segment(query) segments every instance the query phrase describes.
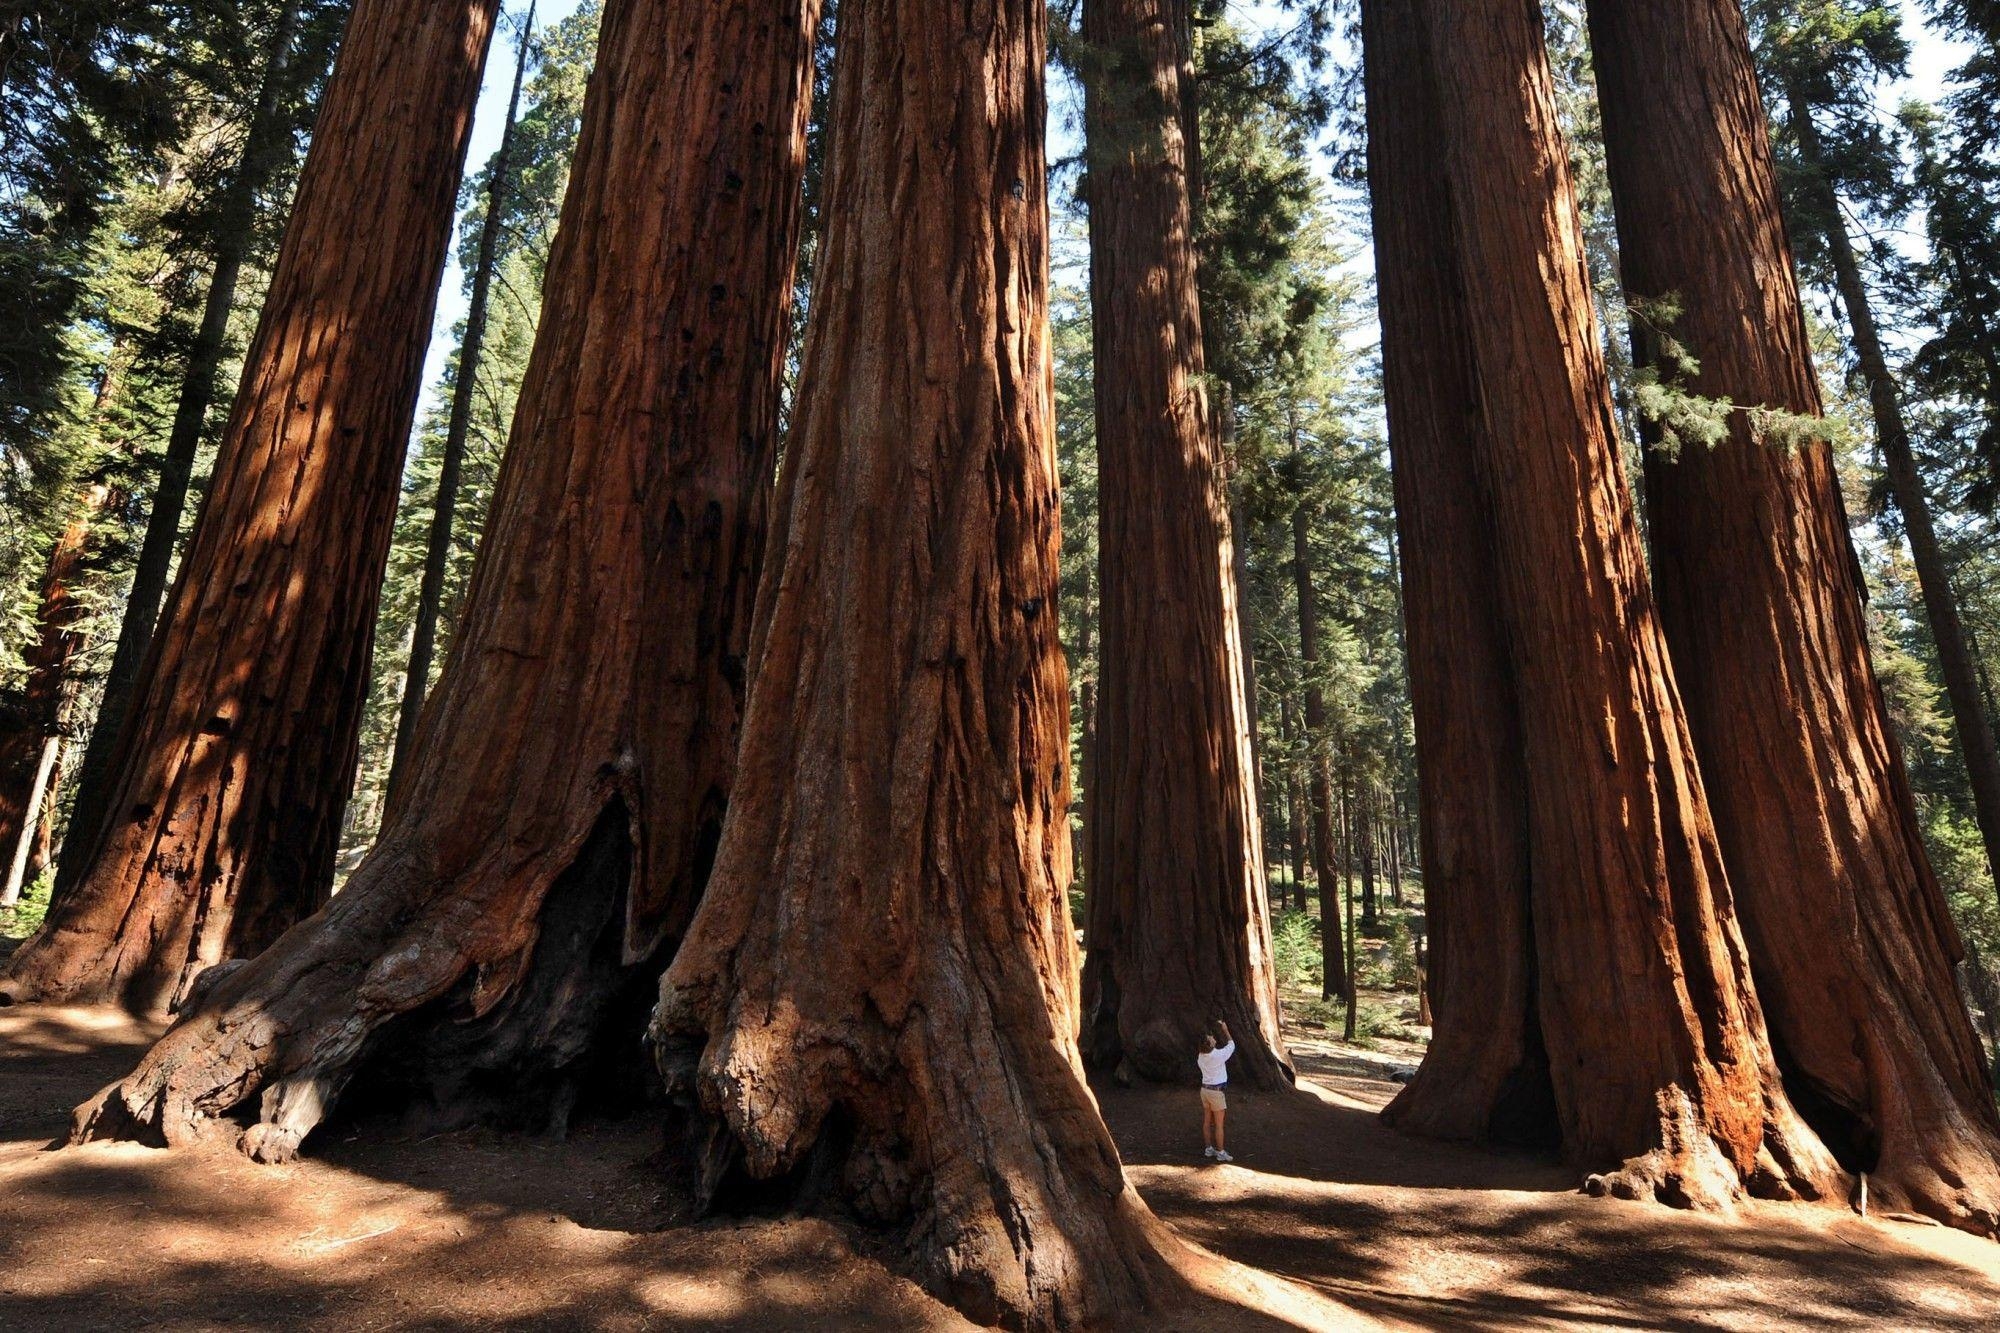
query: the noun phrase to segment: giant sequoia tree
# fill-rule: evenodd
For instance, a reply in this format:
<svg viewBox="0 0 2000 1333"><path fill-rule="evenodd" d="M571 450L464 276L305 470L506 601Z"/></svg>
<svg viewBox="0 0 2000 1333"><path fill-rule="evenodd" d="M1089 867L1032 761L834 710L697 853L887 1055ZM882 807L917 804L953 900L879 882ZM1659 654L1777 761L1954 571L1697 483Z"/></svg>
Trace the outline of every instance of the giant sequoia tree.
<svg viewBox="0 0 2000 1333"><path fill-rule="evenodd" d="M93 831L101 825L111 786L121 775L112 767L118 741L155 631L176 553L198 453L204 441L225 355L239 283L253 257L261 221L259 204L275 179L293 162L294 93L325 71L294 64L304 0L283 0L265 45L262 73L250 112L241 155L220 191L207 247L212 266L198 322L186 347L172 421L148 501L145 529L91 731L79 766L70 827ZM95 845L89 836L73 838L59 868L59 894L91 868Z"/></svg>
<svg viewBox="0 0 2000 1333"><path fill-rule="evenodd" d="M1491 521L1467 453L1483 424L1444 174L1436 156L1438 121L1417 11L1408 4L1371 1L1362 7L1370 196L1383 344L1383 376L1402 567L1410 695L1415 723L1433 1043L1415 1078L1384 1112L1390 1123L1439 1138L1553 1139L1548 1074L1536 1019L1528 885L1528 846L1519 721L1492 563Z"/></svg>
<svg viewBox="0 0 2000 1333"><path fill-rule="evenodd" d="M1085 87L1100 525L1099 668L1092 782L1086 790L1088 915L1083 989L1085 1048L1091 1061L1156 1080L1192 1080L1196 1042L1208 1021L1223 1018L1238 1036L1240 1076L1267 1087L1291 1077L1279 1032L1236 587L1220 453L1206 393L1190 189L1196 156L1187 0L1087 0L1082 23L1093 66Z"/></svg>
<svg viewBox="0 0 2000 1333"><path fill-rule="evenodd" d="M1868 1171L1877 1200L1985 1232L2000 1227L2000 1128L1979 1045L1952 975L1959 940L1924 850L1915 808L1868 654L1858 575L1830 449L1822 440L1786 444L1758 437L1747 408L1817 416L1822 406L1780 211L1770 145L1739 0L1593 0L1591 30L1626 293L1635 310L1676 308L1672 326L1635 325L1635 361L1675 375L1661 344L1670 336L1698 366L1680 387L1734 404L1728 438L1713 446L1649 451L1646 473L1654 586L1779 1061L1802 1110L1851 1168Z"/></svg>
<svg viewBox="0 0 2000 1333"><path fill-rule="evenodd" d="M803 1170L878 1224L902 1227L925 1280L975 1317L1017 1325L1080 1327L1138 1307L1155 1291L1174 1243L1130 1189L1078 1065L1075 948L1065 898L1069 877L1067 680L1058 637L1058 505L1048 340L1043 6L1033 0L843 0L833 94L825 237L758 612L756 656L734 797L708 893L663 983L653 1028L667 1078L707 1121L704 1177L711 1191Z"/></svg>
<svg viewBox="0 0 2000 1333"><path fill-rule="evenodd" d="M421 1079L446 1115L479 1110L489 1088L510 1106L569 1096L599 1050L630 1071L656 971L640 967L683 928L707 877L730 792L755 572L762 545L798 210L815 5L802 4L777 21L755 5L623 0L607 6L583 127L545 289L545 310L456 646L424 713L406 781L397 787L377 847L327 909L228 977L81 1121L81 1135L131 1132L133 1120L176 1143L261 1092L243 1148L265 1161L291 1156L365 1059L380 1055L370 1082Z"/></svg>
<svg viewBox="0 0 2000 1333"><path fill-rule="evenodd" d="M1608 388L1592 314L1577 211L1536 11L1511 0L1432 0L1417 7L1429 103L1408 113L1414 124L1433 123L1478 419L1465 450L1488 526L1493 598L1504 633L1520 745L1518 781L1525 800L1536 1012L1564 1149L1578 1163L1615 1168L1597 1182L1611 1192L1684 1204L1720 1205L1744 1190L1819 1197L1839 1188L1841 1170L1784 1097L1754 992L1690 737L1646 580L1635 517L1620 476ZM1392 81L1381 90L1422 97L1424 85ZM1405 115L1402 105L1383 102L1375 118ZM1487 966L1508 966L1501 938Z"/></svg>
<svg viewBox="0 0 2000 1333"><path fill-rule="evenodd" d="M10 960L0 999L116 999L144 1008L182 997L204 967L259 951L324 898L330 888L340 815L352 776L377 597L467 135L496 0L361 0L355 5L215 470L215 481L179 572L162 631L149 650L115 754L103 821L78 830L89 868L53 903L45 928Z"/></svg>

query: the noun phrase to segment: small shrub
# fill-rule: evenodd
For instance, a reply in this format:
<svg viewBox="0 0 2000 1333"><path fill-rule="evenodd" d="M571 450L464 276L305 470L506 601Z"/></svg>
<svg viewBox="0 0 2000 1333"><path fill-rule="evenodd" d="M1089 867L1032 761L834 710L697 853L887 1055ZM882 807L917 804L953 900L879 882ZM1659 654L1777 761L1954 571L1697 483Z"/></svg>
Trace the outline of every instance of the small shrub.
<svg viewBox="0 0 2000 1333"><path fill-rule="evenodd" d="M1275 914L1272 923L1273 958L1274 969L1281 984L1318 986L1323 981L1323 960L1320 945L1317 919L1305 912L1285 910Z"/></svg>
<svg viewBox="0 0 2000 1333"><path fill-rule="evenodd" d="M44 869L35 881L24 889L22 896L12 909L0 909L0 936L25 938L40 927L46 913L53 885L53 867Z"/></svg>

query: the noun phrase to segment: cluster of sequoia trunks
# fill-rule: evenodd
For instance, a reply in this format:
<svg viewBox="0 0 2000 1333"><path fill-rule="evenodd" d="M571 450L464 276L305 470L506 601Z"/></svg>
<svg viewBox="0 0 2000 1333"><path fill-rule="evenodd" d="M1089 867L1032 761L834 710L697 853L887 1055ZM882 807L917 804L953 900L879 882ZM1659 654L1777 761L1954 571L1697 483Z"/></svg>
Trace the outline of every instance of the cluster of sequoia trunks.
<svg viewBox="0 0 2000 1333"><path fill-rule="evenodd" d="M266 945L321 889L368 645L366 580L429 312L386 308L437 275L451 191L492 7L447 0L358 0L209 503L153 655L92 869L7 976L7 995L182 999L182 1018L131 1074L79 1110L76 1137L233 1134L260 1160L292 1157L356 1077L452 1119L502 1106L561 1116L583 1080L634 1077L647 1041L710 1201L774 1180L902 1233L916 1272L973 1316L1030 1327L1084 1325L1159 1302L1196 1262L1133 1194L1082 1074L1084 1045L1159 1077L1202 1017L1234 1017L1252 1078L1282 1081L1234 597L1192 281L1184 4L1094 3L1089 21L1141 92L1092 100L1094 287L1134 313L1097 345L1129 390L1102 402L1106 494L1105 655L1173 663L1173 681L1105 677L1093 865L1133 884L1097 905L1088 996L1069 919L1069 690L1058 635L1058 508L1048 330L1043 6L1035 0L842 0L832 98L824 234L788 444L771 489L818 8L609 0L531 364L461 627L373 851L334 900ZM1654 481L1659 606L1623 477L1539 20L1520 0L1366 1L1363 11L1385 361L1417 716L1438 1041L1390 1117L1424 1133L1557 1142L1609 1192L1718 1206L1743 1193L1838 1200L1860 1168L1908 1204L1975 1230L1995 1227L1994 1110L1950 978L1951 938L1870 670L1825 446L1774 453L1747 436ZM1735 0L1595 5L1607 128L1636 293L1680 292L1708 394L1816 409ZM1133 591L1127 561L1189 595L1172 616ZM393 208L403 232L356 247L347 218ZM1728 625L1696 615L1720 595L1718 561L1739 575ZM1672 99L1640 67L1663 50L1685 64ZM1173 832L1149 852L1130 832L1143 821Z"/></svg>
<svg viewBox="0 0 2000 1333"><path fill-rule="evenodd" d="M1953 980L1959 945L1922 845L1906 776L1868 658L1859 583L1828 445L1759 440L1749 406L1817 416L1821 406L1778 203L1767 131L1737 0L1595 0L1589 11L1626 288L1638 310L1677 309L1671 329L1635 325L1635 358L1672 376L1662 337L1678 339L1701 368L1685 389L1735 404L1730 438L1710 451L1649 451L1645 474L1654 560L1649 581L1612 444L1611 416L1541 37L1531 8L1503 0L1407 5L1363 4L1386 385L1410 623L1412 695L1418 724L1436 1040L1418 1077L1386 1113L1400 1125L1449 1136L1557 1141L1579 1162L1625 1165L1602 1181L1616 1191L1724 1200L1737 1189L1825 1197L1866 1171L1878 1200L1988 1234L2000 1227L2000 1130L1981 1052ZM1630 1093L1634 1083L1657 1091L1658 1116Z"/></svg>

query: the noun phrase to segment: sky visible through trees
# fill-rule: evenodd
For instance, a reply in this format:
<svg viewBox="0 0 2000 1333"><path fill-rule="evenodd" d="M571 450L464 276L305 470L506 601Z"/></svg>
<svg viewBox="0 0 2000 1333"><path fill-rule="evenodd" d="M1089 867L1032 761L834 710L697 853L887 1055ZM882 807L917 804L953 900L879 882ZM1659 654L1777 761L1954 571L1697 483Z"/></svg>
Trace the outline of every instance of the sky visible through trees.
<svg viewBox="0 0 2000 1333"><path fill-rule="evenodd" d="M2000 58L2000 10L1971 0L971 0L935 24L941 0L245 0L176 6L0 4L0 215L0 289L25 315L0 336L0 1006L103 1003L184 1017L76 1118L76 1139L231 1140L258 1162L290 1161L356 1086L445 1122L564 1126L576 1107L660 1107L695 1207L827 1201L900 1238L907 1272L975 1318L1054 1328L1182 1299L1214 1278L1125 1176L1097 1099L1188 1080L1187 1053L1229 1020L1238 1088L1302 1096L1323 1052L1391 1041L1412 1062L1382 1119L1409 1134L1560 1152L1588 1193L1725 1211L1746 1196L1839 1203L1851 1196L2000 1239Z"/></svg>

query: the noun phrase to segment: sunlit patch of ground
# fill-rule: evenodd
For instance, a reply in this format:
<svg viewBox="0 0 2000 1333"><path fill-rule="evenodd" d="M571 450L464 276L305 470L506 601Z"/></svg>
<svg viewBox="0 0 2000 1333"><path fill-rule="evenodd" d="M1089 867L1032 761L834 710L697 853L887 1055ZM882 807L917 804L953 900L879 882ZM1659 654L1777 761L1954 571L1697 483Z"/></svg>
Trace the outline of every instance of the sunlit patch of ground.
<svg viewBox="0 0 2000 1333"><path fill-rule="evenodd" d="M48 1152L75 1103L128 1069L156 1028L109 1011L0 1009L0 1330L216 1328L830 1330L958 1329L965 1322L897 1272L880 1242L836 1221L806 1218L699 1220L648 1119L584 1122L563 1142L484 1130L414 1137L374 1120L321 1135L298 1163L261 1168L236 1155L105 1144ZM1835 1209L1753 1206L1731 1221L1578 1195L1573 1172L1549 1160L1409 1140L1383 1129L1373 1113L1395 1090L1385 1077L1411 1050L1348 1048L1320 1033L1299 1033L1303 1091L1231 1095L1232 1166L1206 1164L1191 1090L1100 1090L1135 1184L1159 1213L1207 1250L1293 1280L1276 1284L1233 1266L1197 1265L1209 1302L1143 1322L1145 1333L1377 1326L1437 1328L1989 1328L2000 1305L2000 1247L1943 1230L1862 1221Z"/></svg>

